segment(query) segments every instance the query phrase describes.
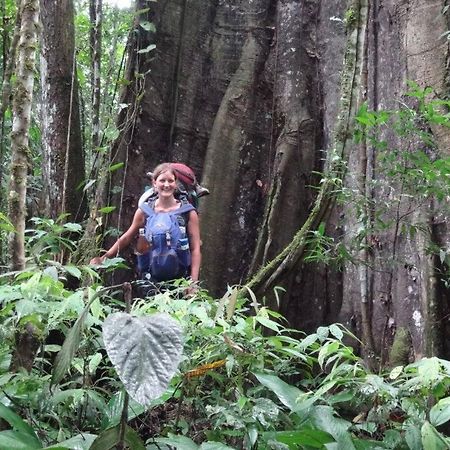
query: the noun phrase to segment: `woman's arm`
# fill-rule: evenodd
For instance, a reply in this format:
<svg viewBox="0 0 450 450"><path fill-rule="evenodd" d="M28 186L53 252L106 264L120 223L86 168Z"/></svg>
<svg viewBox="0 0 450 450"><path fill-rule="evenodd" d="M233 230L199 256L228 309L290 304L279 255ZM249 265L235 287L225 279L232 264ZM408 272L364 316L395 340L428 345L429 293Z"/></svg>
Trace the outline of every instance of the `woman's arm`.
<svg viewBox="0 0 450 450"><path fill-rule="evenodd" d="M106 253L100 257L93 258L90 262L92 264L100 264L107 258L115 257L119 254L121 250L125 249L129 245L133 238L137 235L139 228L143 227L145 223L145 215L141 209L137 209L134 216L132 223L126 232L122 235Z"/></svg>
<svg viewBox="0 0 450 450"><path fill-rule="evenodd" d="M199 280L199 275L201 260L201 251L200 247L201 243L200 238L200 230L198 213L195 211L189 211L189 218L187 228L189 239L189 244L191 255L191 279L195 282Z"/></svg>

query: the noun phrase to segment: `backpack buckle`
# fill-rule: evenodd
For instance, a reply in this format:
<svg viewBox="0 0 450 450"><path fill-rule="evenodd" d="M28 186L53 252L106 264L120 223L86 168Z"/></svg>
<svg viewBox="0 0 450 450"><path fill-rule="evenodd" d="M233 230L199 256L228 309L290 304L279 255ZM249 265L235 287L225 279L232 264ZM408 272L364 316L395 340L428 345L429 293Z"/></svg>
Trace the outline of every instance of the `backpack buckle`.
<svg viewBox="0 0 450 450"><path fill-rule="evenodd" d="M170 232L168 231L166 231L166 243L169 248L171 247L171 239Z"/></svg>

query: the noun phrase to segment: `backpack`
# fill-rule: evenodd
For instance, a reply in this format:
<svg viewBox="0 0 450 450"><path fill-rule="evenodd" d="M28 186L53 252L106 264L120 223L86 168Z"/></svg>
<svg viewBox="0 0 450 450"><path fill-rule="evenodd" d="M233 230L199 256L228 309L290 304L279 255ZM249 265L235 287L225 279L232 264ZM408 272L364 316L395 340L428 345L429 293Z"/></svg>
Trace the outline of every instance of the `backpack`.
<svg viewBox="0 0 450 450"><path fill-rule="evenodd" d="M149 274L151 281L165 281L183 277L188 275L191 263L191 257L188 237L187 232L187 219L186 214L195 209L193 205L189 203L182 204L178 209L168 212L155 212L154 207L154 202L150 203L144 202L139 207L147 215L144 231L144 235L151 247L148 253L142 255L138 261L139 269L142 274Z"/></svg>

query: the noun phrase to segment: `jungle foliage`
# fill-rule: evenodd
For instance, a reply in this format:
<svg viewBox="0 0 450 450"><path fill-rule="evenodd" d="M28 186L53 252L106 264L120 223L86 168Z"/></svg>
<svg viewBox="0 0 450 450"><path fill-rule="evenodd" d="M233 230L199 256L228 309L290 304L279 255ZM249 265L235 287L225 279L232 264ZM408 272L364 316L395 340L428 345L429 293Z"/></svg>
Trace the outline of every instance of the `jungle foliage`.
<svg viewBox="0 0 450 450"><path fill-rule="evenodd" d="M317 448L394 449L447 448L450 442L445 436L450 416L450 362L435 357L373 373L355 353L360 341L339 324L321 327L309 335L291 329L283 317L267 307L249 291L246 297L237 297L238 289L230 287L222 298L213 299L203 290L188 298L184 297L185 281L146 298L132 297L120 286L102 287L98 275L88 266L64 265L58 262L60 252L76 244L72 239L78 225L36 220L37 230L30 230L27 241L28 267L20 273L4 273L0 279L1 314L0 319L0 415L2 422L0 449L106 449L110 448L155 449L310 449ZM12 372L10 368L17 332L31 322L39 331L39 347L32 370ZM86 286L72 291L66 287L68 276L82 280ZM112 270L118 261L112 261L100 270Z"/></svg>

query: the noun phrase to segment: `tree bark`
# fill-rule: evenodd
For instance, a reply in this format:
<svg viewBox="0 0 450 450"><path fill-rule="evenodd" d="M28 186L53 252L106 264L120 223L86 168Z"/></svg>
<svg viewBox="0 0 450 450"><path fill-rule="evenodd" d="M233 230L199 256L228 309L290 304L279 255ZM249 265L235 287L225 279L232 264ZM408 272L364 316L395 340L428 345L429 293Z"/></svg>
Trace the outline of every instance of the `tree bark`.
<svg viewBox="0 0 450 450"><path fill-rule="evenodd" d="M25 266L25 258L24 239L26 208L25 204L26 198L27 184L29 132L34 81L35 56L37 44L39 8L39 0L28 0L21 3L22 14L20 38L18 46L16 70L16 80L13 97L13 124L11 138L12 153L10 169L10 177L8 199L9 218L16 231L10 235L9 248L12 270L23 270Z"/></svg>
<svg viewBox="0 0 450 450"><path fill-rule="evenodd" d="M21 369L25 369L29 373L31 372L37 352L41 343L39 339L39 331L32 322L26 322L21 330L17 330L15 334L15 346L10 365L9 370L13 372L17 372Z"/></svg>
<svg viewBox="0 0 450 450"><path fill-rule="evenodd" d="M21 14L20 7L18 7L16 13L15 23L13 35L8 53L3 62L4 66L4 70L2 78L2 91L0 115L1 124L0 145L0 184L3 179L4 145L5 121L5 115L11 104L11 79L13 72L14 74L16 59L16 53L20 36L21 22ZM3 45L6 45L6 27L3 32Z"/></svg>
<svg viewBox="0 0 450 450"><path fill-rule="evenodd" d="M90 36L91 50L91 81L92 103L92 146L94 150L100 145L100 108L101 86L101 63L102 9L102 0L90 0L89 6L91 26Z"/></svg>
<svg viewBox="0 0 450 450"><path fill-rule="evenodd" d="M429 355L440 355L450 358L450 348L448 342L449 330L447 317L449 312L449 292L442 275L447 270L445 264L441 262L439 256L429 257L425 256L430 245L435 245L443 251L447 252L450 233L449 223L450 215L443 205L431 199L426 207L417 212L418 220L426 219L429 229L429 233L419 246L422 276L420 290L417 294L418 298L415 308L423 318L421 322L417 321L419 326L409 328L414 339L414 348L419 348L418 352ZM431 86L433 90L432 98L447 98L449 75L448 69L449 53L449 41L443 36L449 29L450 19L441 13L445 2L435 0L425 3L415 0L410 5L406 20L405 40L407 44L406 71L407 78L414 80L423 88ZM432 126L432 132L437 144L438 152L432 157L450 157L450 132L444 127ZM417 283L409 281L409 285L416 285ZM423 341L421 347L418 340Z"/></svg>
<svg viewBox="0 0 450 450"><path fill-rule="evenodd" d="M43 165L44 191L43 197L45 214L54 219L64 213L70 213L70 221L79 221L84 217L86 209L86 200L80 185L85 179L85 172L80 120L74 37L74 13L72 0L63 0L59 2L48 0L41 0L41 19L43 27L43 34L41 54L42 119Z"/></svg>
<svg viewBox="0 0 450 450"><path fill-rule="evenodd" d="M18 271L25 269L25 255L24 238L26 211L27 176L29 161L29 133L33 92L36 51L38 39L39 0L24 0L19 7L22 12L20 35L17 54L16 75L16 81L13 96L13 123L11 139L12 150L8 202L10 222L15 226L15 232L10 235L9 249L11 264L11 270ZM10 370L18 370L21 366L30 372L39 345L36 328L30 323L26 323L23 330L16 330L16 344L11 363Z"/></svg>

